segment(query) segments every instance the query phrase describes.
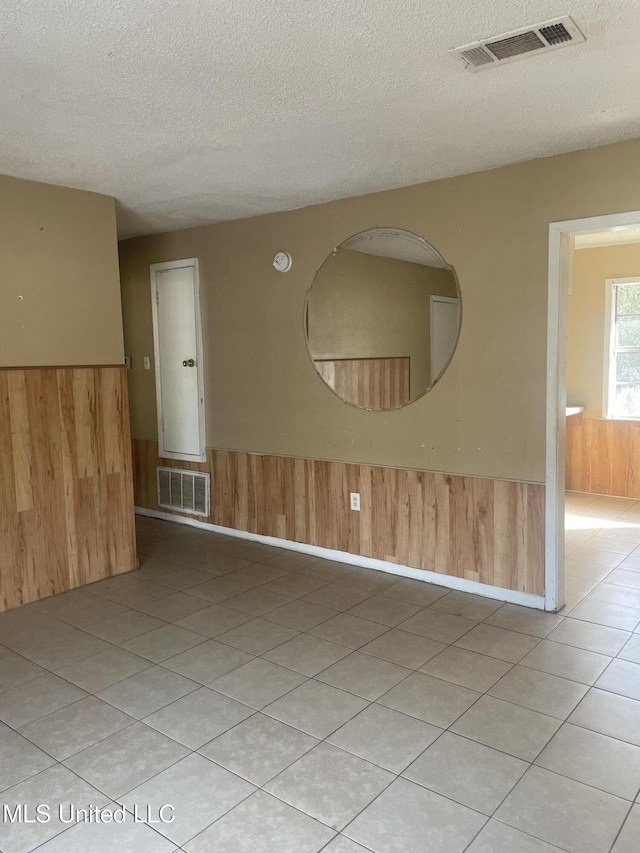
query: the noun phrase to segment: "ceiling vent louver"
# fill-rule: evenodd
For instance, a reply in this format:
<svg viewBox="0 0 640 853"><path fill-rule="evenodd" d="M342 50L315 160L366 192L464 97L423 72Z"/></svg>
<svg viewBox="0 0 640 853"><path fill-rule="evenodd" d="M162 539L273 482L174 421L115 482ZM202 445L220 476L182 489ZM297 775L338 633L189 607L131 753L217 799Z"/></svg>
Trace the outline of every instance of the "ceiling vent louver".
<svg viewBox="0 0 640 853"><path fill-rule="evenodd" d="M469 71L476 71L513 61L522 57L566 47L572 44L584 42L585 38L571 17L563 17L525 28L454 49L450 52L458 57Z"/></svg>
<svg viewBox="0 0 640 853"><path fill-rule="evenodd" d="M539 31L547 42L551 45L555 45L574 40L571 34L563 23L558 23L540 27Z"/></svg>
<svg viewBox="0 0 640 853"><path fill-rule="evenodd" d="M157 467L157 482L158 502L159 506L179 511L208 517L210 512L210 474L165 467Z"/></svg>

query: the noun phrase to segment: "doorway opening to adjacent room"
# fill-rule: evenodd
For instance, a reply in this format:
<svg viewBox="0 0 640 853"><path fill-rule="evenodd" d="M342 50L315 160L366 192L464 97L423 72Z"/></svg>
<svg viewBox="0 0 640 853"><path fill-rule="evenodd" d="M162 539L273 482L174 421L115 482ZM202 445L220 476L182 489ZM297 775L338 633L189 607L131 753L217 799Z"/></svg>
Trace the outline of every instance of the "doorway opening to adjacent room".
<svg viewBox="0 0 640 853"><path fill-rule="evenodd" d="M640 607L640 556L640 518L640 418L640 211L550 223L549 264L546 442L545 609L585 610L580 618L596 621L614 627L626 627Z"/></svg>

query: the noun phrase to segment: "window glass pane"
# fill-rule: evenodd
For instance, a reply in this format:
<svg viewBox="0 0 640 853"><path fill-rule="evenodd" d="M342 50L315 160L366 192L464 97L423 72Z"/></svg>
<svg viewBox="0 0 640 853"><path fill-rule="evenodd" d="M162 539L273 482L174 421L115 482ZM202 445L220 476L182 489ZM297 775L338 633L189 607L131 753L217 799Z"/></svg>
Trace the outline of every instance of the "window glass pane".
<svg viewBox="0 0 640 853"><path fill-rule="evenodd" d="M640 353L618 353L616 356L616 373L615 378L616 382L640 382Z"/></svg>
<svg viewBox="0 0 640 853"><path fill-rule="evenodd" d="M640 417L640 384L632 385L618 385L615 389L615 396L612 413L613 417Z"/></svg>
<svg viewBox="0 0 640 853"><path fill-rule="evenodd" d="M620 347L635 347L640 346L640 316L618 317L616 324L617 336L616 346Z"/></svg>
<svg viewBox="0 0 640 853"><path fill-rule="evenodd" d="M622 285L616 287L617 295L617 301L616 310L617 314L640 314L640 283L636 284Z"/></svg>

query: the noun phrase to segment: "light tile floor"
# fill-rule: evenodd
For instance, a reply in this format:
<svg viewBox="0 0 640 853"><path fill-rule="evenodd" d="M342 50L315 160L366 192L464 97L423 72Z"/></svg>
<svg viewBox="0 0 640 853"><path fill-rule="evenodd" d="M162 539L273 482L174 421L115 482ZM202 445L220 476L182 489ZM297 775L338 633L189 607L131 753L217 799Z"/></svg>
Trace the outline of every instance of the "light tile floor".
<svg viewBox="0 0 640 853"><path fill-rule="evenodd" d="M1 853L101 853L114 850L135 853L317 853L543 853L638 853L640 840L640 502L571 494L567 498L567 605L561 614L546 614L413 581L150 519L138 519L141 570L0 614L0 803L11 807L0 824ZM127 809L125 823L64 823L69 804ZM8 818L18 804L52 806L49 822L11 823ZM151 823L164 803L176 809L173 822Z"/></svg>

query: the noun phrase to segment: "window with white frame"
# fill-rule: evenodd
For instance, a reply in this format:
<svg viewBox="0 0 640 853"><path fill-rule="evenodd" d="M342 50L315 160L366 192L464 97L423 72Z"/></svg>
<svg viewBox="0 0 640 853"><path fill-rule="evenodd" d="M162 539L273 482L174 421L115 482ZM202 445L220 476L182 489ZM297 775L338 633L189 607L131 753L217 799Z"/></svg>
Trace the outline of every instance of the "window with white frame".
<svg viewBox="0 0 640 853"><path fill-rule="evenodd" d="M640 418L640 277L630 279L612 279L607 281L607 301L605 339L607 360L605 368L604 410L606 417L624 419Z"/></svg>

